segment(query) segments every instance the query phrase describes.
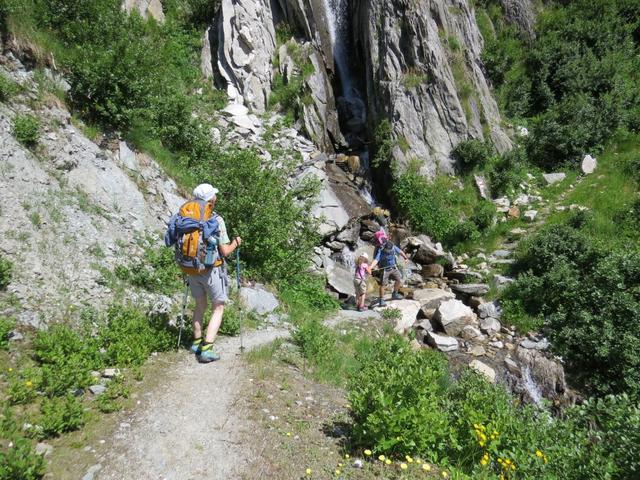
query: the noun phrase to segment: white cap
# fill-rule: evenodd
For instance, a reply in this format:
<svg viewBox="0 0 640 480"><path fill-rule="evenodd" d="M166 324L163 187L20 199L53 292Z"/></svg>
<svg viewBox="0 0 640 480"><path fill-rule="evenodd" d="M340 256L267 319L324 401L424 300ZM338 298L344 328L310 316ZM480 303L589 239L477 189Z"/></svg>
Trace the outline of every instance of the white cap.
<svg viewBox="0 0 640 480"><path fill-rule="evenodd" d="M193 194L195 198L201 200L208 201L214 198L217 194L220 191L209 184L200 184L194 189Z"/></svg>
<svg viewBox="0 0 640 480"><path fill-rule="evenodd" d="M362 252L359 256L360 257L362 257L368 260L369 258L367 253L366 252Z"/></svg>

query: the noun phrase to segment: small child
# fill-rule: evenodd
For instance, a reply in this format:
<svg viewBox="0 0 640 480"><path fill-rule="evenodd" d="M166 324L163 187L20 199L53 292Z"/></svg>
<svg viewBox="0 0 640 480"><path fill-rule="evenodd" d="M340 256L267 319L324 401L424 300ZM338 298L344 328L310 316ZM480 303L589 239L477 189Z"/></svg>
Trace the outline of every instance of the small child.
<svg viewBox="0 0 640 480"><path fill-rule="evenodd" d="M354 280L354 284L356 295L356 304L358 312L367 310L365 303L366 291L367 289L366 276L369 270L368 260L369 260L367 252L362 252L359 256L356 261Z"/></svg>

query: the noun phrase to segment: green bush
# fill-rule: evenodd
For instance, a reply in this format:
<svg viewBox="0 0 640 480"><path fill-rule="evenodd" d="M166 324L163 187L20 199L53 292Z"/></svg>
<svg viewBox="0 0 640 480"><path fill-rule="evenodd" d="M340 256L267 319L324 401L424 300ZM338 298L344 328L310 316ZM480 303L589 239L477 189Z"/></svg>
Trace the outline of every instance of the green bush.
<svg viewBox="0 0 640 480"><path fill-rule="evenodd" d="M408 221L413 229L428 234L448 247L452 247L457 244L477 237L478 233L476 226L470 222L461 220L461 213L458 205L457 192L453 191L447 180L440 177L432 182L426 179L415 170L409 169L397 178L392 191L397 203L399 210Z"/></svg>
<svg viewBox="0 0 640 480"><path fill-rule="evenodd" d="M12 262L5 258L0 255L0 290L4 290L8 286L11 281L13 270L13 266Z"/></svg>
<svg viewBox="0 0 640 480"><path fill-rule="evenodd" d="M219 334L229 336L235 336L239 335L241 326L240 323L242 321L241 316L244 313L234 306L230 307L226 307L224 313L223 317L222 322L219 329Z"/></svg>
<svg viewBox="0 0 640 480"><path fill-rule="evenodd" d="M550 418L547 413L527 406L519 407L503 387L493 385L474 372L465 369L454 381L443 356L430 350L415 351L400 337L380 340L358 354L359 367L349 377L348 396L352 409L353 427L349 439L354 449L369 448L380 454L403 459L405 455L417 456L442 465L449 465L472 478L505 478L574 480L607 478L620 480L632 477L638 466L636 446L630 444L637 441L638 404L625 397L612 398L595 408L588 401L586 406L568 409L562 418ZM609 443L608 438L617 435L619 430L622 435ZM621 425L630 416L629 425Z"/></svg>
<svg viewBox="0 0 640 480"><path fill-rule="evenodd" d="M113 270L117 277L135 286L146 289L151 292L160 293L166 295L172 295L181 289L182 284L181 273L176 263L173 250L163 247L150 247L146 248L142 259L134 261L129 265L119 265Z"/></svg>
<svg viewBox="0 0 640 480"><path fill-rule="evenodd" d="M455 159L461 172L466 173L470 172L474 169L485 165L493 153L493 149L489 143L473 139L461 142L455 147L452 153L453 158Z"/></svg>
<svg viewBox="0 0 640 480"><path fill-rule="evenodd" d="M438 436L448 437L449 422L441 407L443 390L449 378L444 357L429 350L421 350L419 354L414 354L408 344L397 336L377 343L376 347L359 359L361 369L349 380L348 397L354 421L353 440L356 444L381 453L402 457L406 454L426 455L429 451L438 456L445 446Z"/></svg>
<svg viewBox="0 0 640 480"><path fill-rule="evenodd" d="M224 217L230 238L239 235L244 239L240 254L243 267L243 275L254 276L266 282L287 282L306 270L314 247L319 239L317 228L318 221L311 214L319 187L318 182L311 179L294 188L288 188L287 180L291 166L263 165L258 153L251 150L235 150L219 151L212 147L208 161L192 167L193 176L200 182L208 182L220 189L216 209ZM259 192L259 201L256 201L256 192Z"/></svg>
<svg viewBox="0 0 640 480"><path fill-rule="evenodd" d="M41 364L42 378L40 387L50 396L62 396L79 388L82 389L87 387L92 383L91 371L100 368L103 363L95 340L81 335L67 326L61 325L55 325L48 330L38 332L34 341L34 352L37 359Z"/></svg>
<svg viewBox="0 0 640 480"><path fill-rule="evenodd" d="M308 313L308 310L322 312L327 312L336 310L339 306L339 302L326 291L324 278L310 274L302 274L300 275L292 276L284 281L278 283L279 291L281 297L286 304L293 307L300 306Z"/></svg>
<svg viewBox="0 0 640 480"><path fill-rule="evenodd" d="M42 382L42 371L38 368L28 367L22 369L18 372L11 371L7 378L9 383L7 392L9 402L14 405L19 404L25 404L30 403L35 400L38 394L37 392Z"/></svg>
<svg viewBox="0 0 640 480"><path fill-rule="evenodd" d="M44 400L41 406L41 417L38 424L42 427L40 438L47 438L56 437L63 433L69 432L77 430L83 426L85 422L85 413L82 403L74 395L68 395L64 397L56 397Z"/></svg>
<svg viewBox="0 0 640 480"><path fill-rule="evenodd" d="M547 317L553 349L565 359L568 370L588 391L596 393L618 393L627 392L634 395L640 393L640 359L633 353L640 342L640 298L637 293L640 286L640 251L632 248L621 251L611 251L592 242L581 231L566 225L557 225L546 229L522 246L518 254L515 270L522 273L505 294L510 300L517 301L528 315Z"/></svg>
<svg viewBox="0 0 640 480"><path fill-rule="evenodd" d="M335 334L319 320L315 319L311 319L306 321L293 332L292 337L294 343L300 347L305 358L319 362L324 361L334 355L336 344Z"/></svg>
<svg viewBox="0 0 640 480"><path fill-rule="evenodd" d="M0 101L6 101L10 99L18 90L18 86L14 82L7 78L4 74L0 74Z"/></svg>
<svg viewBox="0 0 640 480"><path fill-rule="evenodd" d="M31 115L26 114L22 115L16 115L13 122L12 134L19 142L28 147L33 147L38 143L40 127L40 123L37 118Z"/></svg>
<svg viewBox="0 0 640 480"><path fill-rule="evenodd" d="M121 398L129 398L130 390L126 383L123 375L118 375L109 382L105 391L97 398L96 402L100 411L104 413L112 413L121 410L122 405L118 400Z"/></svg>
<svg viewBox="0 0 640 480"><path fill-rule="evenodd" d="M500 196L513 193L521 182L527 178L526 174L530 172L531 168L529 167L525 149L516 145L514 149L492 158L489 165L487 174L491 191L494 196Z"/></svg>
<svg viewBox="0 0 640 480"><path fill-rule="evenodd" d="M636 2L608 0L598 2L580 1L550 4L538 17L535 41L523 40L513 26L508 26L499 13L491 16L497 29L496 38L486 41L483 59L489 75L498 91L498 98L507 115L517 118L529 117L532 121L526 147L530 159L536 164L549 169L568 163L575 164L585 153L599 150L617 129L637 130L640 125L640 87L635 79L640 63L637 33L640 9Z"/></svg>
<svg viewBox="0 0 640 480"><path fill-rule="evenodd" d="M21 436L21 426L18 425L12 416L8 407L5 407L3 414L0 417L0 430L2 433L0 436L0 478L6 479L27 480L38 480L42 478L45 473L46 469L45 461L43 456L36 453L32 441Z"/></svg>
<svg viewBox="0 0 640 480"><path fill-rule="evenodd" d="M15 325L15 322L3 316L0 316L0 350L8 348L9 339L9 335Z"/></svg>
<svg viewBox="0 0 640 480"><path fill-rule="evenodd" d="M476 226L479 231L485 231L494 225L496 218L496 208L493 202L487 200L479 201L469 220Z"/></svg>
<svg viewBox="0 0 640 480"><path fill-rule="evenodd" d="M113 306L108 309L106 324L102 325L98 334L100 344L105 350L105 362L110 365L131 366L137 366L142 365L152 352L170 350L174 345L175 339L174 332L169 329L165 318L161 316L154 316L148 317L135 308L127 306Z"/></svg>

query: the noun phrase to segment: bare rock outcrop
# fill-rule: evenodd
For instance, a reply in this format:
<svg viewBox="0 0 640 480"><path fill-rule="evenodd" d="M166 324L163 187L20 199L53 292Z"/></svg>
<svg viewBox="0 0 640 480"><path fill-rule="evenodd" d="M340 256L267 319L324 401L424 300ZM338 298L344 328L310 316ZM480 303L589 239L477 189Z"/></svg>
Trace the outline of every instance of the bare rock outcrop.
<svg viewBox="0 0 640 480"><path fill-rule="evenodd" d="M159 22L164 22L165 17L163 10L161 0L124 0L122 6L125 11L129 13L136 10L144 19L152 18Z"/></svg>
<svg viewBox="0 0 640 480"><path fill-rule="evenodd" d="M440 172L452 172L453 165L450 153L457 144L465 139L489 137L499 151L507 150L512 144L500 126L500 115L482 68L480 57L483 46L483 41L476 23L473 9L467 0L457 0L410 2L405 0L383 1L355 0L353 4L353 25L352 32L358 64L363 67L370 123L376 123L385 117L391 120L397 145L392 154L402 167L416 157L422 162L421 173L431 177Z"/></svg>
<svg viewBox="0 0 640 480"><path fill-rule="evenodd" d="M276 48L275 31L270 0L222 0L219 13L217 65L218 69L227 84L227 93L232 103L240 103L261 113L265 110L271 89L272 72L271 63Z"/></svg>

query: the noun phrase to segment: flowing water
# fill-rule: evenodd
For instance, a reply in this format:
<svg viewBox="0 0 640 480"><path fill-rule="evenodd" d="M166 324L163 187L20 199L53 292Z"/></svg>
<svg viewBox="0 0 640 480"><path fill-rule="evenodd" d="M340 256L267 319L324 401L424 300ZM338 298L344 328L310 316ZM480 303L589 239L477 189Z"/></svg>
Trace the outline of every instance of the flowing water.
<svg viewBox="0 0 640 480"><path fill-rule="evenodd" d="M522 383L528 394L535 405L539 405L543 397L539 387L533 379L531 375L530 370L528 366L522 366Z"/></svg>
<svg viewBox="0 0 640 480"><path fill-rule="evenodd" d="M344 96L350 96L353 89L350 70L347 61L347 52L346 50L348 30L348 21L347 0L323 0L332 46L334 58L340 79Z"/></svg>

